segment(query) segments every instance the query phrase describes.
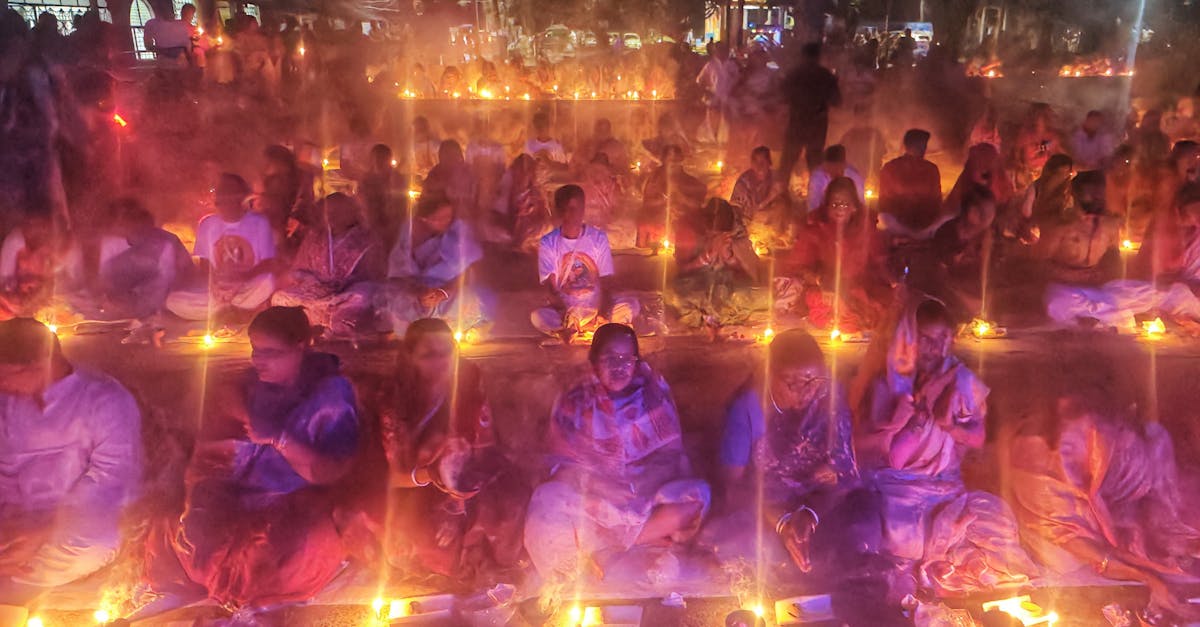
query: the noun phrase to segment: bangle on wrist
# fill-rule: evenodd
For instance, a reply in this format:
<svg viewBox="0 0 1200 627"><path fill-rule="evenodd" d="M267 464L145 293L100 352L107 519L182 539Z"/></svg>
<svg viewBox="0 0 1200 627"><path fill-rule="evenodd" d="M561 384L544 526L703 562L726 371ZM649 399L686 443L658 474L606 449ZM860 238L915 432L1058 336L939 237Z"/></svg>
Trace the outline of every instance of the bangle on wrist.
<svg viewBox="0 0 1200 627"><path fill-rule="evenodd" d="M434 291L441 294L443 298L443 300L450 300L450 297L448 293L445 289L439 288Z"/></svg>
<svg viewBox="0 0 1200 627"><path fill-rule="evenodd" d="M777 534L782 534L782 533L786 526L790 521L793 515L793 512L787 512L780 517L777 522L775 526L775 530Z"/></svg>
<svg viewBox="0 0 1200 627"><path fill-rule="evenodd" d="M424 487L430 485L431 481L421 482L417 479L417 473L419 469L418 467L414 467L410 473L410 477L414 486L419 487Z"/></svg>

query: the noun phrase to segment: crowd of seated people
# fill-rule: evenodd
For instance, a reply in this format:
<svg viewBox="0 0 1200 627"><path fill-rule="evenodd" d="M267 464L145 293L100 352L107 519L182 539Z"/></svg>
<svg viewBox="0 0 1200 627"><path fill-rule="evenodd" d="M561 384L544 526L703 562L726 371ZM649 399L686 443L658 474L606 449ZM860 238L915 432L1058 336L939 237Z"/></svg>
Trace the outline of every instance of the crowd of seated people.
<svg viewBox="0 0 1200 627"><path fill-rule="evenodd" d="M1102 577L1143 582L1163 609L1186 615L1164 576L1191 567L1200 534L1184 521L1170 441L1157 424L1139 425L1085 398L1066 396L1055 406L1054 428L1030 438L1006 463L1024 478L1009 499L967 486L963 459L986 444L989 388L952 350L961 324L982 315L989 274L1004 289L1023 275L1051 322L1128 329L1150 315L1200 328L1200 147L1186 139L1164 149L1153 115L1121 147L1090 113L1068 147L1038 107L1008 153L991 140L968 147L963 172L946 197L925 130L904 133L902 154L878 169L878 203L866 185L879 164L849 162L846 148L804 149L812 167L802 191L788 186L795 173L775 171L769 147L754 148L729 190L709 183L690 160L690 141L669 117L639 150L603 119L576 151L557 134L550 114L540 110L514 149L477 127L466 150L417 116L409 153L401 156L363 131L342 149L338 192L282 145L267 149L259 193L237 173L219 175L210 213L197 221L191 254L134 199L114 201L95 230L65 229L35 213L4 234L0 260L0 612L19 612L44 592L106 567L123 541L116 520L139 492L139 407L119 383L66 362L53 333L33 320L48 308L70 308L85 318L246 329L252 370L208 391L204 422L185 471L182 509L152 523L144 546L146 588L181 604L209 598L234 612L256 614L312 599L354 562L394 570L396 580L437 577L454 590L474 590L537 573L551 606L574 586L607 581L671 582L698 560L725 564L765 552L778 577L824 576L853 563L889 564L889 597L945 598L1026 586L1043 574L1090 564ZM695 462L669 382L643 353L644 302L619 280L608 228L622 218L636 225L638 247L669 267L661 286L676 329L718 341L777 314L782 321L764 360L728 402L714 477ZM537 262L518 281L548 300L528 316L542 343L591 346L549 416L534 475L501 447L482 369L460 354L460 342L487 340L497 314L484 271L501 252ZM398 367L381 382L351 378L320 343L390 335L400 341ZM855 383L835 379L815 338L838 333L875 334ZM1119 249L1126 238L1143 243L1137 257ZM1149 226L1133 233L1135 211ZM749 499L761 475L763 499ZM763 231L784 245L761 245ZM1137 507L1163 514L1149 521ZM1084 461L1104 464L1079 474Z"/></svg>

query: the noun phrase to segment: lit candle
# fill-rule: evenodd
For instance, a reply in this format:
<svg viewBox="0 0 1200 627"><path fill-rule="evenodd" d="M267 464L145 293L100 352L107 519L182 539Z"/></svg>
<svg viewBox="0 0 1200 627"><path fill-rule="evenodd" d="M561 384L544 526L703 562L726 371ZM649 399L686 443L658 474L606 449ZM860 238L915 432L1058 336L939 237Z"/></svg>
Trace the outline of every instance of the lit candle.
<svg viewBox="0 0 1200 627"><path fill-rule="evenodd" d="M304 46L302 45L298 48L298 52L300 56L304 56L306 54L306 50Z"/></svg>
<svg viewBox="0 0 1200 627"><path fill-rule="evenodd" d="M128 126L128 122L118 113L114 113L112 117L113 122L119 126L123 128Z"/></svg>
<svg viewBox="0 0 1200 627"><path fill-rule="evenodd" d="M1165 334L1166 330L1164 322L1159 317L1151 321L1146 321L1141 324L1147 338L1152 339L1159 339Z"/></svg>
<svg viewBox="0 0 1200 627"><path fill-rule="evenodd" d="M843 341L843 336L839 329L835 327L830 333L830 340L835 343Z"/></svg>
<svg viewBox="0 0 1200 627"><path fill-rule="evenodd" d="M216 339L211 333L203 336L203 346L207 349L213 348L216 344Z"/></svg>
<svg viewBox="0 0 1200 627"><path fill-rule="evenodd" d="M392 159L391 162L391 167L395 168L396 167L398 166L398 162L396 159Z"/></svg>

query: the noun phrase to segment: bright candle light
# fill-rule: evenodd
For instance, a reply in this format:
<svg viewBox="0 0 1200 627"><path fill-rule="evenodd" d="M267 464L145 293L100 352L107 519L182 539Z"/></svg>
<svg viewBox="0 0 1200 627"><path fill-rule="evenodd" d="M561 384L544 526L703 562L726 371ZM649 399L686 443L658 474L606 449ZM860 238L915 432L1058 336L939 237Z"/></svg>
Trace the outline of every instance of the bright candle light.
<svg viewBox="0 0 1200 627"><path fill-rule="evenodd" d="M396 159L392 159L391 162L391 167L395 168L396 167L398 166L398 162Z"/></svg>
<svg viewBox="0 0 1200 627"><path fill-rule="evenodd" d="M302 57L306 54L306 50L304 46L300 46L298 50L299 53Z"/></svg>
<svg viewBox="0 0 1200 627"><path fill-rule="evenodd" d="M374 614L378 616L383 610L387 602L382 598L376 597L372 602L371 606Z"/></svg>
<svg viewBox="0 0 1200 627"><path fill-rule="evenodd" d="M837 342L843 340L842 334L839 329L835 328L830 332L830 337L831 341Z"/></svg>
<svg viewBox="0 0 1200 627"><path fill-rule="evenodd" d="M127 122L119 113L114 113L112 119L114 123L123 128L128 126Z"/></svg>
<svg viewBox="0 0 1200 627"><path fill-rule="evenodd" d="M459 343L462 342L464 335L462 331L455 331L454 336L455 341Z"/></svg>
<svg viewBox="0 0 1200 627"><path fill-rule="evenodd" d="M107 610L99 609L94 612L93 617L95 621L99 624L104 625L110 622L111 618L110 614Z"/></svg>
<svg viewBox="0 0 1200 627"><path fill-rule="evenodd" d="M57 325L52 323L48 323L46 326L51 333L57 334L58 332L58 327Z"/></svg>
<svg viewBox="0 0 1200 627"><path fill-rule="evenodd" d="M26 626L29 627L45 627L44 622L40 617L34 616L27 619Z"/></svg>
<svg viewBox="0 0 1200 627"><path fill-rule="evenodd" d="M203 345L207 348L211 348L215 346L216 342L215 337L211 334L206 334L203 338Z"/></svg>
<svg viewBox="0 0 1200 627"><path fill-rule="evenodd" d="M1142 323L1143 329L1148 338L1156 339L1164 334L1166 330L1164 322L1159 318L1155 318L1153 321L1147 321Z"/></svg>
<svg viewBox="0 0 1200 627"><path fill-rule="evenodd" d="M769 339L773 337L774 333L773 329L771 327L767 327L763 332L763 336L765 339Z"/></svg>

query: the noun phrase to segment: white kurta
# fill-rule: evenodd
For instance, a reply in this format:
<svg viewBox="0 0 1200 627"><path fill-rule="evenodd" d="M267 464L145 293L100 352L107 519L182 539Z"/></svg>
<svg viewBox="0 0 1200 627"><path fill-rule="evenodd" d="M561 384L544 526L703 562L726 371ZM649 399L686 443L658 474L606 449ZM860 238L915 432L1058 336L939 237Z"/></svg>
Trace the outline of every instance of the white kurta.
<svg viewBox="0 0 1200 627"><path fill-rule="evenodd" d="M0 519L53 512L56 526L17 582L48 588L68 583L101 568L114 558L119 545L119 517L124 506L137 494L142 475L142 453L139 409L131 394L118 382L105 375L78 370L46 388L40 399L0 395Z"/></svg>

